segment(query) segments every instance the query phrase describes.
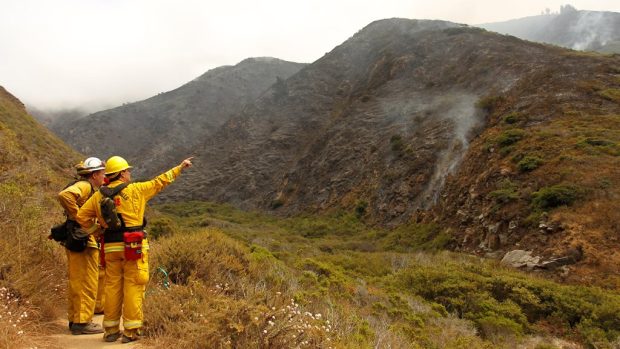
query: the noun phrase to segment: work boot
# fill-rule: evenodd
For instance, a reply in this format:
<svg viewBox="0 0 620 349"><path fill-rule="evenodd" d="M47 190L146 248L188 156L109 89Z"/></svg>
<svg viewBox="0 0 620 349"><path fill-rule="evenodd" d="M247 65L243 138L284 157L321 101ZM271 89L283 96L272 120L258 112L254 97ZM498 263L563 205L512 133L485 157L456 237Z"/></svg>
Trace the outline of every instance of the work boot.
<svg viewBox="0 0 620 349"><path fill-rule="evenodd" d="M74 323L71 328L71 332L73 335L90 334L94 334L103 333L104 331L102 327L98 324L91 322L87 323Z"/></svg>
<svg viewBox="0 0 620 349"><path fill-rule="evenodd" d="M106 333L104 336L104 341L107 342L115 342L121 335L121 333L119 332L115 332L113 333Z"/></svg>
<svg viewBox="0 0 620 349"><path fill-rule="evenodd" d="M122 343L127 343L138 340L140 338L139 333L140 329L131 329L129 330L125 330L122 337Z"/></svg>
<svg viewBox="0 0 620 349"><path fill-rule="evenodd" d="M131 335L133 336L128 336L124 334L122 336L122 343L128 343L133 341L137 341L139 338L140 337L136 334Z"/></svg>

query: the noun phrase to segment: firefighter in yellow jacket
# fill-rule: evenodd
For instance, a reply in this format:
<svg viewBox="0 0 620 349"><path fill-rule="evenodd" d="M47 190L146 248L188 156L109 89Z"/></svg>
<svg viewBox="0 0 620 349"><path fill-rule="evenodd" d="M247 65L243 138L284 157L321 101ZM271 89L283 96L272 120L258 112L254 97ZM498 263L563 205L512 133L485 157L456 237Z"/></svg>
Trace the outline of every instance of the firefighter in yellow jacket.
<svg viewBox="0 0 620 349"><path fill-rule="evenodd" d="M137 340L143 323L142 307L145 287L149 277L148 264L148 242L143 225L146 203L165 187L174 181L184 168L192 167L191 158L186 159L177 166L149 181L131 183L131 167L123 157L113 156L106 161L105 174L110 181L109 185L93 195L80 209L77 216L78 223L90 234L100 228L92 222L96 217L104 229L104 247L106 267L104 316L103 325L105 329L104 338L105 342L115 342L120 336L120 321L122 314L123 326L122 341L125 343ZM112 229L106 225L100 205L104 189L113 191L116 186L123 186L121 190L112 195L117 212L120 216L122 224L120 229Z"/></svg>
<svg viewBox="0 0 620 349"><path fill-rule="evenodd" d="M80 252L76 252L66 249L68 265L68 315L69 327L73 335L103 333L101 326L92 322L97 295L99 272L99 247L92 233L88 238L86 249ZM75 222L78 210L104 182L104 164L99 158L91 157L77 165L77 172L80 177L78 181L61 191L58 195L58 199L67 216L68 220Z"/></svg>

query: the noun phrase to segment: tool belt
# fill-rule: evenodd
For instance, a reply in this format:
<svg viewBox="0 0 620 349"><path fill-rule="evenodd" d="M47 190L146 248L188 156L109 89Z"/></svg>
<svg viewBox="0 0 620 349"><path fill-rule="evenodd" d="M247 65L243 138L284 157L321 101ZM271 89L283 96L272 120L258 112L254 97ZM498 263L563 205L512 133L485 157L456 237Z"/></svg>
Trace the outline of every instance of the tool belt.
<svg viewBox="0 0 620 349"><path fill-rule="evenodd" d="M145 232L141 231L129 232L131 231L127 231L123 233L124 250L125 260L138 260L142 258L142 244L143 240L146 236Z"/></svg>
<svg viewBox="0 0 620 349"><path fill-rule="evenodd" d="M104 243L119 242L124 242L124 236L125 232L143 232L146 239L146 233L143 226L137 226L135 227L124 227L118 230L113 230L107 229L104 234Z"/></svg>

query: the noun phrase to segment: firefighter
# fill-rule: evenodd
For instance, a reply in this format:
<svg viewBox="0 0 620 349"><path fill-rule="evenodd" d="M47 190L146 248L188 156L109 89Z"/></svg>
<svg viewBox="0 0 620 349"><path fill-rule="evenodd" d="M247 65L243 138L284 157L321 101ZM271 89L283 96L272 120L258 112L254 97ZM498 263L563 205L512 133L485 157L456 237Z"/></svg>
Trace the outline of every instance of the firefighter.
<svg viewBox="0 0 620 349"><path fill-rule="evenodd" d="M86 248L82 251L78 252L70 250L67 243L66 250L68 265L68 318L70 331L74 335L103 333L103 328L99 325L92 322L97 295L99 271L99 248L94 234L87 237ZM70 227L78 227L75 222L79 207L83 205L103 183L105 178L104 171L104 164L99 158L90 157L76 166L77 173L80 177L78 181L68 186L58 194L58 199L65 212Z"/></svg>
<svg viewBox="0 0 620 349"><path fill-rule="evenodd" d="M179 165L156 177L150 181L131 183L131 166L121 156L113 156L106 161L105 174L110 183L92 196L80 209L77 216L78 223L90 234L100 228L94 222L95 218L104 229L105 277L105 297L103 325L105 329L104 338L105 342L115 342L122 334L122 342L127 343L139 339L140 330L143 324L143 316L142 307L146 283L149 277L148 264L148 240L143 226L146 203L165 187L174 181L184 169L192 166L191 157L182 161ZM112 197L121 226L115 229L110 226L109 209L107 205L102 205L104 197ZM123 333L120 332L121 315L123 323Z"/></svg>

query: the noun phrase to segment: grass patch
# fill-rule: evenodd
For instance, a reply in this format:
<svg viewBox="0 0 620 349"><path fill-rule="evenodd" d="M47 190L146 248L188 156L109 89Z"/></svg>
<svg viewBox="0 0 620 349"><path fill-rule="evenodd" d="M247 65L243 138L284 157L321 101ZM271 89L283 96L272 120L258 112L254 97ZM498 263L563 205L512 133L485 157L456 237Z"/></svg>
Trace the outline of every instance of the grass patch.
<svg viewBox="0 0 620 349"><path fill-rule="evenodd" d="M620 89L619 89L609 88L611 89L606 89L599 92L600 95L605 98L611 101L616 102L620 102Z"/></svg>

